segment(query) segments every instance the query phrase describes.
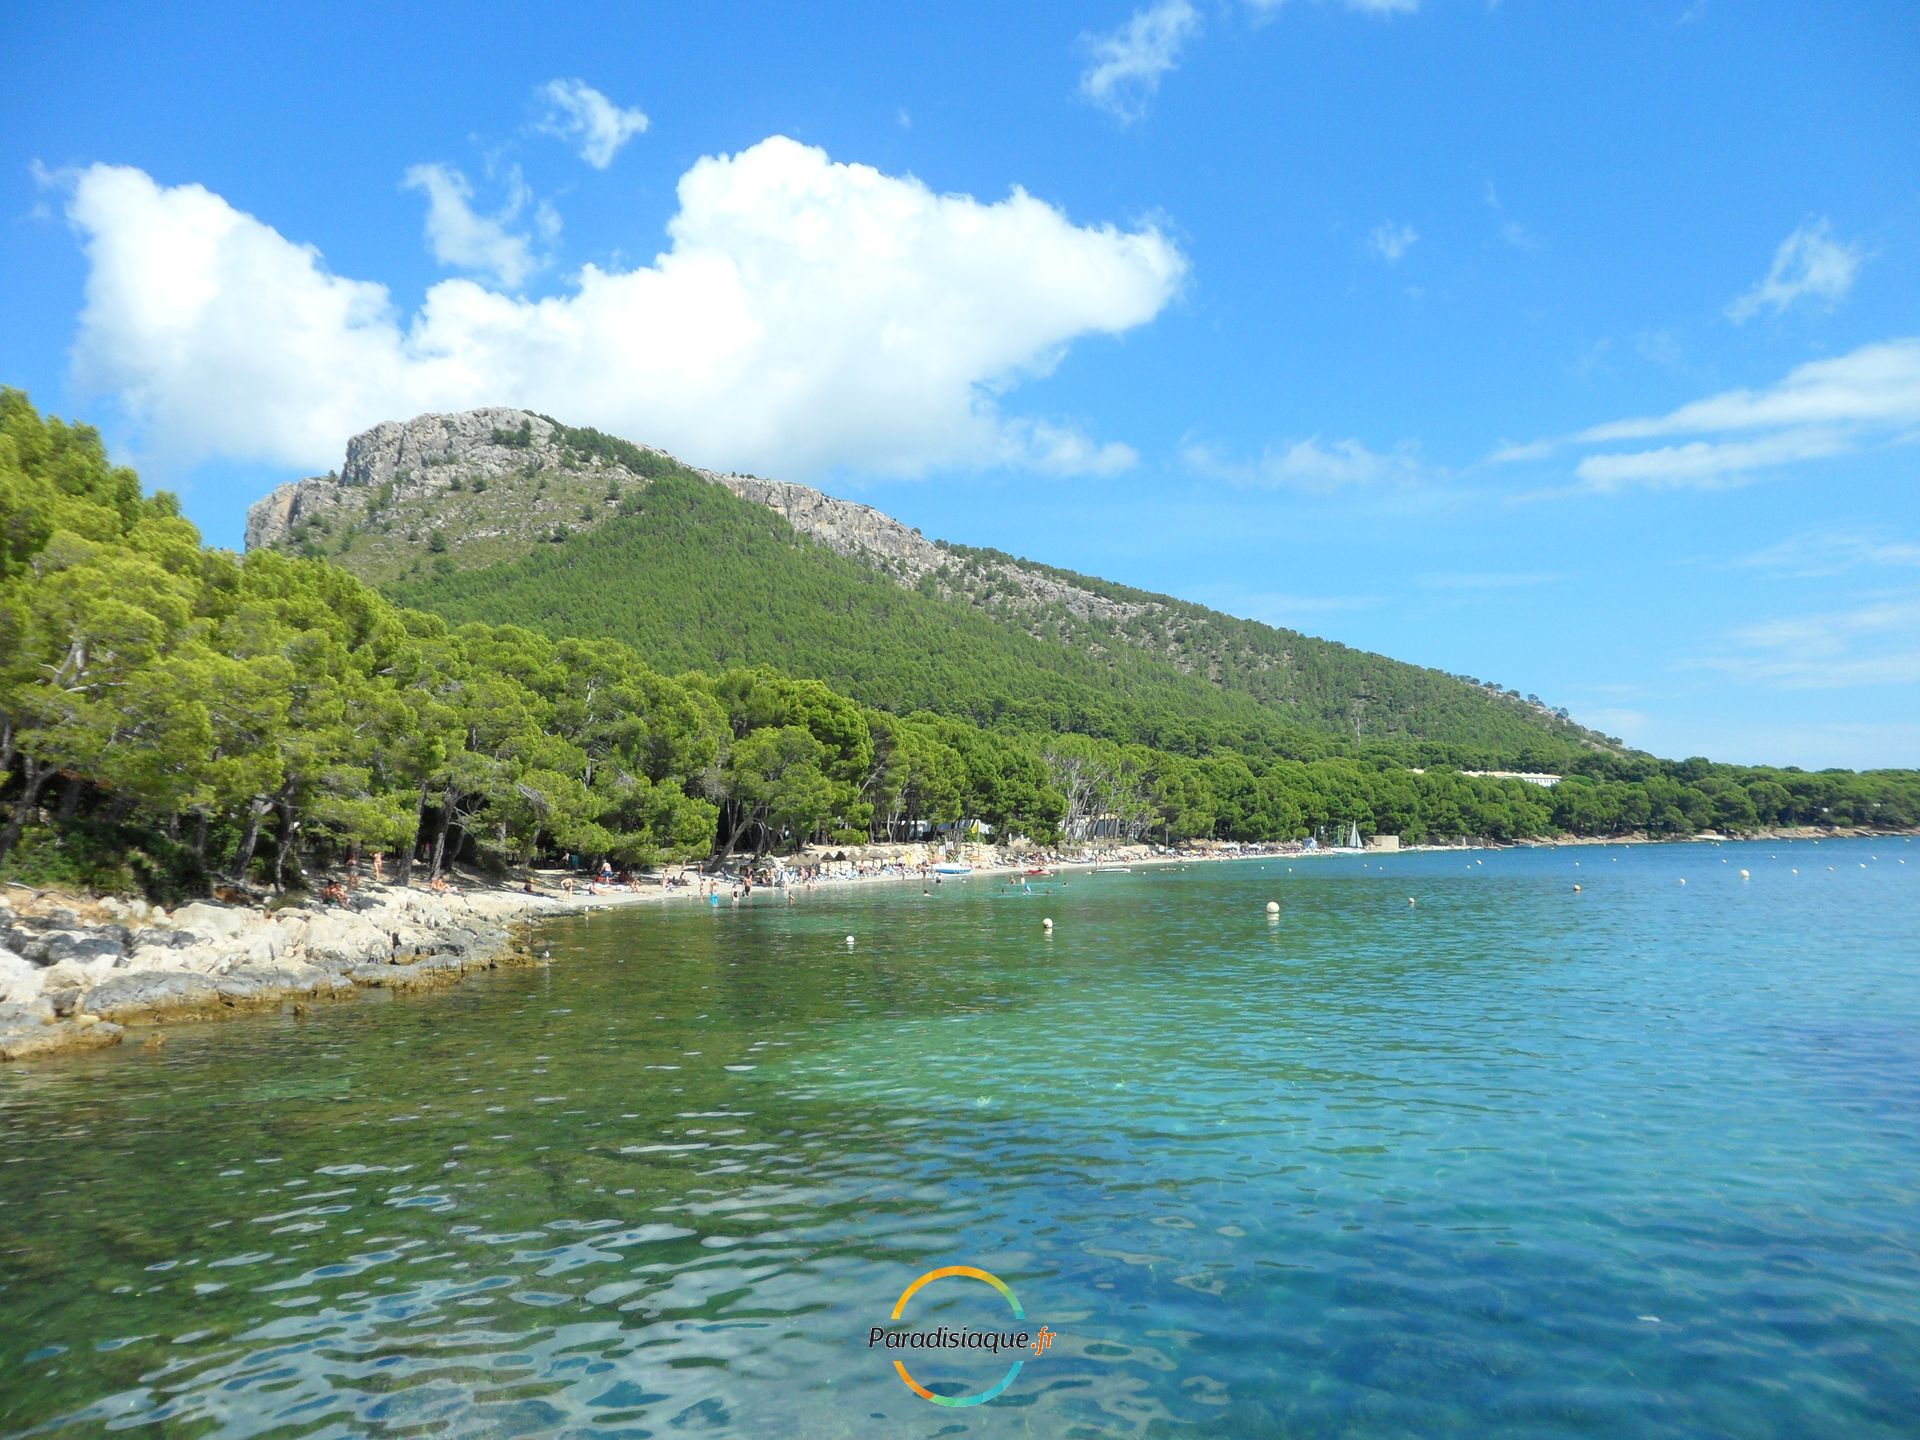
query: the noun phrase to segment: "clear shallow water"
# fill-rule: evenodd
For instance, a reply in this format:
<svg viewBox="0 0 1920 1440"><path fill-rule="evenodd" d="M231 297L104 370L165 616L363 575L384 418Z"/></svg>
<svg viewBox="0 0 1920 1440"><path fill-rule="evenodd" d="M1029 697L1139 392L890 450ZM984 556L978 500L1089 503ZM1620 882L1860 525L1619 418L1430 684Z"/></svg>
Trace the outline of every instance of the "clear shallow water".
<svg viewBox="0 0 1920 1440"><path fill-rule="evenodd" d="M452 992L174 1032L167 1046L0 1071L0 1434L578 1435L1887 1436L1920 1435L1920 846L1885 840L1259 862L1074 878L1045 896L1001 896L995 883L868 887L740 912L645 908L552 926L553 968L491 976ZM865 1339L916 1275L956 1262L996 1272L1061 1340L989 1406L941 1410L911 1395ZM916 1297L910 1319L1001 1329L1008 1312L986 1287L946 1280ZM916 1377L955 1394L991 1385L1007 1362L912 1358Z"/></svg>

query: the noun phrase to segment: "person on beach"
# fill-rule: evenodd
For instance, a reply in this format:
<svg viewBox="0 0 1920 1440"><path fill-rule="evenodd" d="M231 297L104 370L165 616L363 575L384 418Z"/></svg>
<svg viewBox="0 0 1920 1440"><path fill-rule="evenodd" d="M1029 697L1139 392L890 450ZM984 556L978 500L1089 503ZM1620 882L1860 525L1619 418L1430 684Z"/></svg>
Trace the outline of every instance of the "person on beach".
<svg viewBox="0 0 1920 1440"><path fill-rule="evenodd" d="M376 852L372 859L372 870L374 883L385 884L385 869L383 853Z"/></svg>

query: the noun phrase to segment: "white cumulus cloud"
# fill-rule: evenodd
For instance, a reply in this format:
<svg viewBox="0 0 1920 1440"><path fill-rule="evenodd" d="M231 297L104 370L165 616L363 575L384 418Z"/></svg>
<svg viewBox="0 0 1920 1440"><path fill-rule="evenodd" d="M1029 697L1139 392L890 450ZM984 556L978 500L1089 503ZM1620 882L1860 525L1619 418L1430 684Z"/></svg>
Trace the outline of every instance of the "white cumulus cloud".
<svg viewBox="0 0 1920 1440"><path fill-rule="evenodd" d="M320 255L198 185L163 186L139 169L96 164L74 177L67 207L90 264L75 354L77 380L119 398L151 450L177 463L218 455L320 469L337 464L347 438L380 420L489 404L517 404L671 449L698 463L802 476L840 469L909 476L944 467L1017 463L1042 471L1108 472L1132 461L1127 447L1092 440L1068 422L1007 415L1001 407L1021 380L1048 372L1079 337L1119 334L1151 321L1180 291L1186 259L1157 229L1081 225L1019 188L995 203L949 194L775 136L735 155L702 158L682 176L667 249L633 270L585 266L564 293L532 300L457 277L432 285L416 314L400 314L385 284L334 274Z"/></svg>
<svg viewBox="0 0 1920 1440"><path fill-rule="evenodd" d="M543 108L536 129L571 142L582 160L596 169L608 169L618 150L631 138L648 130L649 118L641 109L618 106L602 93L578 78L550 80L535 93Z"/></svg>
<svg viewBox="0 0 1920 1440"><path fill-rule="evenodd" d="M1767 276L1727 306L1726 314L1736 323L1743 323L1765 309L1778 314L1801 302L1821 303L1830 309L1844 299L1853 285L1865 256L1858 248L1834 239L1828 219L1808 220L1792 232L1778 247Z"/></svg>
<svg viewBox="0 0 1920 1440"><path fill-rule="evenodd" d="M1189 0L1165 0L1135 12L1125 25L1113 33L1087 39L1092 61L1080 80L1083 96L1127 122L1143 115L1147 101L1157 91L1162 76L1176 66L1181 49L1200 31L1200 14Z"/></svg>

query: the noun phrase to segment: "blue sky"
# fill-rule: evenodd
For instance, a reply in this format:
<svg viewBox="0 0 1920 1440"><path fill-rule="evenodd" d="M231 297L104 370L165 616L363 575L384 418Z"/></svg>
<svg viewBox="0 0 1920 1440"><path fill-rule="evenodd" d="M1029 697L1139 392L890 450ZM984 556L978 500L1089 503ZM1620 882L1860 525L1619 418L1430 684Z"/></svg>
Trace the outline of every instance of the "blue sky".
<svg viewBox="0 0 1920 1440"><path fill-rule="evenodd" d="M614 14L470 6L303 10L65 5L11 15L0 127L0 377L54 412L89 420L220 543L238 544L245 505L277 482L335 466L346 435L420 410L515 402L676 450L692 462L804 480L871 502L934 535L1009 550L1521 689L1657 753L1808 765L1920 764L1920 10L1906 3L1475 0L1166 0L1141 6L628 6Z"/></svg>

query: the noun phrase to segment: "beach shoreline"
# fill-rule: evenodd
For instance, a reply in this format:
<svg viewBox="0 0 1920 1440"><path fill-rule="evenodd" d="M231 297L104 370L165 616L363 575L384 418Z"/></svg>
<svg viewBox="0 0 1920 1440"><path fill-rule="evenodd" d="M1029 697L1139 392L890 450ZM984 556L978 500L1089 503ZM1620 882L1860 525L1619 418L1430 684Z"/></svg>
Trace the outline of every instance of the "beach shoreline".
<svg viewBox="0 0 1920 1440"><path fill-rule="evenodd" d="M732 879L709 876L681 887L653 877L634 888L559 890L567 871L536 872L538 891L478 883L445 893L388 885L362 885L343 906L312 903L271 908L197 901L171 909L107 897L78 897L9 883L0 889L0 1061L31 1059L140 1041L163 1044L165 1027L351 998L364 989L404 992L443 988L479 971L548 963L530 942L533 925L575 914L680 901L716 908L762 908L757 896L734 897ZM1785 826L1749 835L1562 837L1493 844L1347 848L1158 851L1154 846L1114 846L1090 856L1041 861L1050 877L1093 872L1103 866L1153 869L1242 860L1288 861L1496 850L1652 844L1790 841L1907 836L1914 831ZM817 879L753 889L799 902L850 885L932 883L934 877L895 859L861 874L861 860L826 861ZM939 879L1023 880L1035 862L971 846L962 852L970 874Z"/></svg>

